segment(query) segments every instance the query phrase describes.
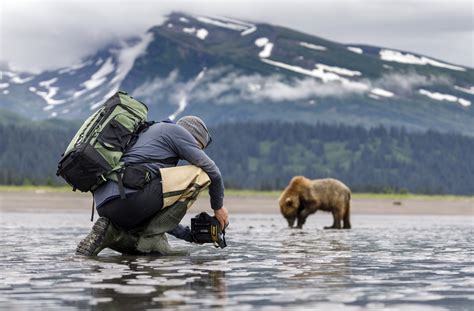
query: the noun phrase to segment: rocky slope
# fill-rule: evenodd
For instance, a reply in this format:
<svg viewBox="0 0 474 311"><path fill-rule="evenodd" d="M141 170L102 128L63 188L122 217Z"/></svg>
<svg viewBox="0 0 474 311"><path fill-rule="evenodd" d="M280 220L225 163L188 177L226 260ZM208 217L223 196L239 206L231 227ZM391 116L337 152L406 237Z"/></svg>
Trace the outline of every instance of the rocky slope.
<svg viewBox="0 0 474 311"><path fill-rule="evenodd" d="M203 117L211 124L239 121L279 120L310 123L327 122L371 127L376 125L401 126L414 130L434 129L474 135L474 70L418 54L372 46L340 43L273 25L247 22L221 17L193 16L181 13L172 13L164 23L137 37L114 43L77 64L59 70L43 72L35 75L7 70L0 71L0 108L17 113L32 119L58 118L83 119L120 88L128 92L149 105L151 118L157 119L191 113Z"/></svg>

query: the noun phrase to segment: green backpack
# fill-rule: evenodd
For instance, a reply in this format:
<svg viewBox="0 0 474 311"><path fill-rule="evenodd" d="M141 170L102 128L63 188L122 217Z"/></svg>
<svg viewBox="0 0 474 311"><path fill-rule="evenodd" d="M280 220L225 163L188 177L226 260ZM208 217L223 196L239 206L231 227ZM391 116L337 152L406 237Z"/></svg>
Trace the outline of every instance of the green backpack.
<svg viewBox="0 0 474 311"><path fill-rule="evenodd" d="M119 91L105 102L96 112L85 121L70 143L63 155L58 165L57 175L62 177L74 188L83 192L92 191L108 179L118 181L121 186L121 196L123 191L122 176L124 165L120 160L127 147L133 142L139 131L147 125L146 119L148 110L147 106L123 92Z"/></svg>

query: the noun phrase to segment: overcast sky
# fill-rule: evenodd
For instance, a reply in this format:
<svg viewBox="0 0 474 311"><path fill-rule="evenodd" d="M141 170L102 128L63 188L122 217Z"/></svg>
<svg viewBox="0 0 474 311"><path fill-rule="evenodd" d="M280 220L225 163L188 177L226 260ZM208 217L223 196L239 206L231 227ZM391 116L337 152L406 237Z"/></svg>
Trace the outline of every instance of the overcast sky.
<svg viewBox="0 0 474 311"><path fill-rule="evenodd" d="M166 14L172 11L180 11L197 14L229 16L259 22L266 22L281 25L343 43L357 43L388 47L420 53L457 64L474 67L473 33L474 29L473 12L474 0L448 0L444 1L422 0L343 0L318 1L314 0L271 0L192 0L122 1L100 0L0 0L0 62L7 62L15 69L34 71L57 68L70 65L115 39L142 33L152 26L163 22Z"/></svg>

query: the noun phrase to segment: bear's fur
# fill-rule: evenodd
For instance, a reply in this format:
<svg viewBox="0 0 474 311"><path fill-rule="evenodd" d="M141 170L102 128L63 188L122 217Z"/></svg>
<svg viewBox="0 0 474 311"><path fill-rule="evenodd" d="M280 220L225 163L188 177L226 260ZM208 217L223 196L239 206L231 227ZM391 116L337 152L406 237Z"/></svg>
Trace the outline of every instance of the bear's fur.
<svg viewBox="0 0 474 311"><path fill-rule="evenodd" d="M308 179L303 176L295 176L281 194L279 201L281 212L287 220L290 227L293 227L295 220L297 220L297 227L301 228L309 215L315 213L318 209L332 213L334 221L332 226L324 228L327 229L341 229L341 220L343 223L342 229L351 229L350 216L350 207L351 191L345 184L338 180L334 179L320 179L312 180Z"/></svg>

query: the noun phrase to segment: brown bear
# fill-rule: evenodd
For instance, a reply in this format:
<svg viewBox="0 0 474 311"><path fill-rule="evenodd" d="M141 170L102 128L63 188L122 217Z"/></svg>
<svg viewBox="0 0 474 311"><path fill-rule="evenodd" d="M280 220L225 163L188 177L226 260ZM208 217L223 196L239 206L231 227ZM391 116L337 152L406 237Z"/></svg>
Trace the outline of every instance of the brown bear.
<svg viewBox="0 0 474 311"><path fill-rule="evenodd" d="M315 213L318 209L332 213L334 221L332 226L328 227L324 227L324 229L341 229L341 221L343 221L342 229L351 229L350 218L350 207L351 191L345 184L338 180L334 179L320 179L312 180L308 179L303 176L294 176L280 197L279 202L281 212L287 220L290 227L293 227L295 221L297 218L297 228L301 228L309 215Z"/></svg>

